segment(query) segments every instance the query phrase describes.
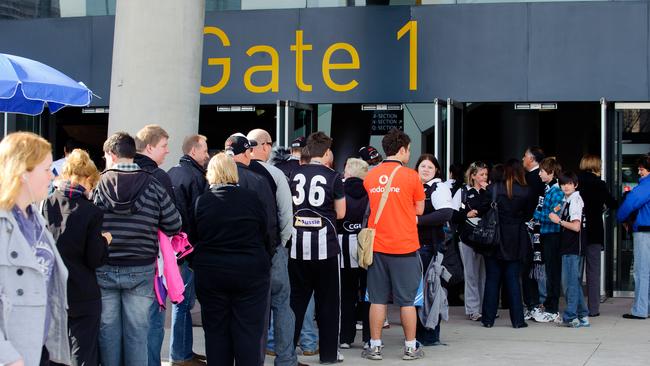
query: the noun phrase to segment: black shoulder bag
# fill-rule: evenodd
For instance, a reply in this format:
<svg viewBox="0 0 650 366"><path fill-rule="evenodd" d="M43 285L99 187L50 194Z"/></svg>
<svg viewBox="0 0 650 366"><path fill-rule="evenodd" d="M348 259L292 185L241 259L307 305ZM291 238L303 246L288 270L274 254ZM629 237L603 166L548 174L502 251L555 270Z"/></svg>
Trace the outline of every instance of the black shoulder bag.
<svg viewBox="0 0 650 366"><path fill-rule="evenodd" d="M463 242L476 250L483 251L488 251L496 248L501 242L501 234L499 224L498 209L496 200L497 196L497 188L496 184L492 193L492 199L489 210L482 216L480 221L475 225L469 221L464 222L467 227L464 231L466 238L461 238Z"/></svg>

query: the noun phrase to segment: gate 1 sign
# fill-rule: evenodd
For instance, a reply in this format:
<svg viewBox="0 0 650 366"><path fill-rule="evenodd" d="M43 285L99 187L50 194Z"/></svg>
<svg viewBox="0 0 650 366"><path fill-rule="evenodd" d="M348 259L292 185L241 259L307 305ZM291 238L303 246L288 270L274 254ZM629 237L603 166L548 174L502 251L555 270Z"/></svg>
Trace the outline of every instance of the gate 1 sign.
<svg viewBox="0 0 650 366"><path fill-rule="evenodd" d="M404 112L403 110L390 110L386 111L371 111L371 131L372 135L384 135L388 132L394 127L403 130L404 128L403 118Z"/></svg>

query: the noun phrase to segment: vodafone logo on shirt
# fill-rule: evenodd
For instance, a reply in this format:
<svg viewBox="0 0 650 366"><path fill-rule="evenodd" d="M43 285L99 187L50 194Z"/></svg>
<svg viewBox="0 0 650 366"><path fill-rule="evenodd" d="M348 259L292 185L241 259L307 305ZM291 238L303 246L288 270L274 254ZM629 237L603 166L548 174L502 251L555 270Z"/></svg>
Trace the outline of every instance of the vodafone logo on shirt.
<svg viewBox="0 0 650 366"><path fill-rule="evenodd" d="M388 175L381 175L378 180L380 185L380 186L370 188L370 193L383 193L385 190L385 185L388 183L389 177ZM397 187L391 186L390 191L391 192L399 193L401 188Z"/></svg>

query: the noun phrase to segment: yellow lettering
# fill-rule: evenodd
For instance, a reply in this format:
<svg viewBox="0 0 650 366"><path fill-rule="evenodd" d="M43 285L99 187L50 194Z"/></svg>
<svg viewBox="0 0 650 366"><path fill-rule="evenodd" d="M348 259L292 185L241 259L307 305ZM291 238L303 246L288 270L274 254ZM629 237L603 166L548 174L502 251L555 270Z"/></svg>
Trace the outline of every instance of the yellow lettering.
<svg viewBox="0 0 650 366"><path fill-rule="evenodd" d="M354 47L347 43L335 43L328 48L323 56L322 67L322 73L324 81L328 87L335 91L342 92L348 91L354 89L359 83L354 79L345 84L338 84L333 81L330 74L330 70L351 69L360 69L360 63L358 53ZM350 63L338 63L334 64L330 63L332 55L339 50L344 50L350 55L351 61Z"/></svg>
<svg viewBox="0 0 650 366"><path fill-rule="evenodd" d="M260 52L265 52L271 56L271 65L263 65L253 66L247 69L244 75L244 84L246 89L254 93L264 93L269 91L278 92L279 88L279 67L278 63L279 57L277 50L270 46L264 45L250 47L246 52L249 57ZM259 86L252 84L252 75L257 72L271 72L271 80L268 84Z"/></svg>
<svg viewBox="0 0 650 366"><path fill-rule="evenodd" d="M208 66L223 66L223 72L220 80L212 86L206 87L202 85L200 87L200 94L214 94L223 89L230 79L231 67L230 58L208 58ZM230 40L224 31L216 27L204 27L204 35L208 34L213 35L218 37L224 47L230 47Z"/></svg>
<svg viewBox="0 0 650 366"><path fill-rule="evenodd" d="M296 70L295 78L296 84L300 90L305 91L312 91L312 85L304 83L303 78L303 51L311 51L313 48L311 44L303 44L303 30L296 30L296 41L295 45L291 45L290 50L296 52Z"/></svg>
<svg viewBox="0 0 650 366"><path fill-rule="evenodd" d="M404 25L397 33L397 40L401 39L408 31L409 34L409 90L417 90L417 50L418 46L417 37L417 21L411 20Z"/></svg>

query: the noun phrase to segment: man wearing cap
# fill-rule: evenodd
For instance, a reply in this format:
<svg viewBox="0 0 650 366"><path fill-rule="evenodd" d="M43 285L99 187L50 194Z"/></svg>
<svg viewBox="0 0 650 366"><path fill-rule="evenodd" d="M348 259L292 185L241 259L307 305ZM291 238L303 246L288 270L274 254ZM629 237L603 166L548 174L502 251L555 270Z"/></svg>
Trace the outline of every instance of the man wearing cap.
<svg viewBox="0 0 650 366"><path fill-rule="evenodd" d="M302 154L302 150L305 146L305 138L301 136L292 141L290 146L291 150L291 155L287 159L276 164L275 166L281 170L288 178L291 174L291 172L300 166Z"/></svg>
<svg viewBox="0 0 650 366"><path fill-rule="evenodd" d="M359 151L359 155L361 159L367 162L369 166L369 170L376 166L384 160L381 155L376 148L371 146L362 147Z"/></svg>
<svg viewBox="0 0 650 366"><path fill-rule="evenodd" d="M237 166L239 178L239 185L257 193L259 198L262 203L267 214L267 224L268 234L274 247L279 241L278 235L277 212L275 197L268 182L264 177L253 171L249 168L252 158L252 150L256 143L255 141L250 141L241 133L236 133L227 138L225 145L225 150L227 154L232 156Z"/></svg>

